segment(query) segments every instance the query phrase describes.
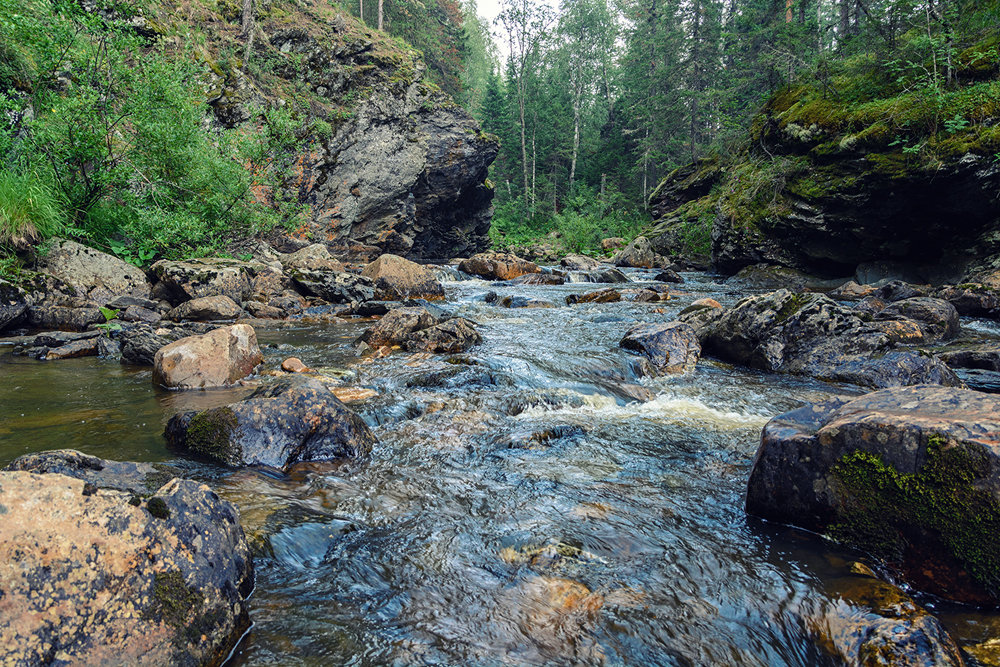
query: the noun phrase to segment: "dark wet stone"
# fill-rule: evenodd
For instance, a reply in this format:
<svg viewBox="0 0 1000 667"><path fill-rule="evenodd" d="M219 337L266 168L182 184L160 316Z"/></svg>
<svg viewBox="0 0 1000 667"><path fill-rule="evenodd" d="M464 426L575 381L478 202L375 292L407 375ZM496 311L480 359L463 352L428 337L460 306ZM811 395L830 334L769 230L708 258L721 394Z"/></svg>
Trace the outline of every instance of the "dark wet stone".
<svg viewBox="0 0 1000 667"><path fill-rule="evenodd" d="M152 310L156 310L158 306L157 302L148 299L130 295L120 295L115 297L106 303L106 307L114 309L123 310L133 307L137 307Z"/></svg>
<svg viewBox="0 0 1000 667"><path fill-rule="evenodd" d="M165 319L170 319L174 321L190 320L197 321L229 321L234 320L242 314L242 309L237 303L227 296L220 295L195 298L185 302L165 314Z"/></svg>
<svg viewBox="0 0 1000 667"><path fill-rule="evenodd" d="M293 374L257 390L245 400L226 406L199 412L187 412L176 415L169 420L165 433L168 445L176 450L231 466L262 465L284 470L295 463L360 457L369 454L376 440L362 419L339 401L329 387L318 379Z"/></svg>
<svg viewBox="0 0 1000 667"><path fill-rule="evenodd" d="M157 351L171 342L170 338L156 334L152 327L144 324L125 325L120 333L121 351L121 363L145 366L152 366Z"/></svg>
<svg viewBox="0 0 1000 667"><path fill-rule="evenodd" d="M41 304L29 307L27 311L27 319L30 326L45 329L60 329L72 331L85 331L95 324L105 323L106 319L97 306L73 307Z"/></svg>
<svg viewBox="0 0 1000 667"><path fill-rule="evenodd" d="M750 514L823 533L880 558L916 588L965 603L995 605L1000 601L1000 543L994 538L1000 530L1000 442L1000 397L964 389L929 386L889 388L856 398L836 398L777 416L765 426L748 484L746 507Z"/></svg>
<svg viewBox="0 0 1000 667"><path fill-rule="evenodd" d="M476 330L473 322L465 318L453 318L409 335L404 342L405 349L412 352L458 353L466 351L481 341L482 337Z"/></svg>
<svg viewBox="0 0 1000 667"><path fill-rule="evenodd" d="M566 304L589 303L604 303L622 301L622 294L617 290L613 288L606 288L578 295L574 293L566 297Z"/></svg>
<svg viewBox="0 0 1000 667"><path fill-rule="evenodd" d="M72 341L51 350L46 354L45 359L50 361L54 360L74 358L98 355L99 343L97 337L92 337L83 339Z"/></svg>
<svg viewBox="0 0 1000 667"><path fill-rule="evenodd" d="M672 322L664 324L640 324L629 330L619 343L621 347L644 354L658 371L672 373L692 370L698 361L701 349L696 333L692 327L682 322Z"/></svg>
<svg viewBox="0 0 1000 667"><path fill-rule="evenodd" d="M913 297L892 302L883 310L879 313L878 318L904 317L917 322L923 333L926 342L932 342L954 338L960 331L958 310L948 302L941 299L926 297Z"/></svg>
<svg viewBox="0 0 1000 667"><path fill-rule="evenodd" d="M554 308L555 304L545 300L518 296L505 296L497 302L498 306L505 308ZM538 274L530 274L533 275L540 275Z"/></svg>
<svg viewBox="0 0 1000 667"><path fill-rule="evenodd" d="M390 311L372 327L367 330L358 338L358 342L363 342L372 347L400 345L413 333L432 326L437 323L437 319L425 309L420 307L405 307L395 309Z"/></svg>
<svg viewBox="0 0 1000 667"><path fill-rule="evenodd" d="M371 278L344 272L316 271L297 269L292 271L291 275L299 289L305 294L321 298L331 303L342 303L362 302L375 299L375 283Z"/></svg>
<svg viewBox="0 0 1000 667"><path fill-rule="evenodd" d="M926 296L930 290L929 286L923 285L916 285L899 280L892 280L878 287L872 295L888 303L892 303L901 300Z"/></svg>
<svg viewBox="0 0 1000 667"><path fill-rule="evenodd" d="M652 280L668 283L683 283L684 279L673 269L668 268L659 272Z"/></svg>
<svg viewBox="0 0 1000 667"><path fill-rule="evenodd" d="M52 473L64 475L95 485L98 489L111 489L144 496L154 492L175 476L179 476L179 470L166 465L135 462L126 462L107 460L70 449L47 451L24 455L11 462L5 469L11 471L23 471L44 474Z"/></svg>
<svg viewBox="0 0 1000 667"><path fill-rule="evenodd" d="M25 292L20 288L4 280L0 279L0 331L18 323L28 308L27 298Z"/></svg>
<svg viewBox="0 0 1000 667"><path fill-rule="evenodd" d="M532 273L522 275L507 282L512 285L561 285L566 282L563 276L547 273Z"/></svg>
<svg viewBox="0 0 1000 667"><path fill-rule="evenodd" d="M1000 289L992 288L982 284L971 283L942 287L932 295L952 303L961 315L977 317L1000 318Z"/></svg>

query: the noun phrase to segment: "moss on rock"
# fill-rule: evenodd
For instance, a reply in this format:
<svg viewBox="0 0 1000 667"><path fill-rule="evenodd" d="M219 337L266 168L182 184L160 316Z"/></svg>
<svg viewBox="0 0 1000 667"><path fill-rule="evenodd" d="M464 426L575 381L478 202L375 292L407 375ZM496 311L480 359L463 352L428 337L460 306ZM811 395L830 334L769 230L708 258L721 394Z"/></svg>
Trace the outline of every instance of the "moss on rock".
<svg viewBox="0 0 1000 667"><path fill-rule="evenodd" d="M237 418L233 410L227 407L222 407L197 414L192 417L186 436L186 446L193 452L212 459L231 464L239 464L241 457L241 452L237 451L231 435L233 430L237 427Z"/></svg>

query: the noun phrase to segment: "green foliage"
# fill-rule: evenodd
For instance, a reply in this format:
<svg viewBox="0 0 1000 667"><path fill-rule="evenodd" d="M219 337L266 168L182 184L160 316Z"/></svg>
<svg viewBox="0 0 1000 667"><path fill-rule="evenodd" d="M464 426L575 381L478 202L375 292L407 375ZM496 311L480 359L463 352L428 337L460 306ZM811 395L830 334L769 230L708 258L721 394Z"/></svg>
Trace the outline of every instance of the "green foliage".
<svg viewBox="0 0 1000 667"><path fill-rule="evenodd" d="M63 226L63 211L57 196L50 186L33 173L18 174L7 171L0 171L0 248L23 248L58 234Z"/></svg>
<svg viewBox="0 0 1000 667"><path fill-rule="evenodd" d="M95 325L95 327L101 330L106 334L110 334L113 331L118 331L122 329L122 324L116 320L120 311L102 306L98 308L105 319L105 322Z"/></svg>

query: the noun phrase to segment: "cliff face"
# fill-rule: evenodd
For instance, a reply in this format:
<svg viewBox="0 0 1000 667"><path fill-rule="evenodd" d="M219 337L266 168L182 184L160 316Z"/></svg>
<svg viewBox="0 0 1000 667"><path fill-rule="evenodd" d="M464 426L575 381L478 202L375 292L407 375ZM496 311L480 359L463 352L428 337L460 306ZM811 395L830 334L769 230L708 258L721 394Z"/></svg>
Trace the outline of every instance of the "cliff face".
<svg viewBox="0 0 1000 667"><path fill-rule="evenodd" d="M419 52L344 15L325 2L275 3L263 7L255 28L253 45L241 62L222 55L246 47L239 30L239 10L220 2L221 14L202 9L196 21L209 38L205 53L211 67L209 101L219 125L254 130L250 121L253 107L280 106L294 99L298 105L308 104L309 115L316 119L304 152L276 158L288 172L285 194L308 206L307 222L292 235L341 247L361 244L414 259L431 260L475 253L488 247L493 193L485 178L499 147L496 138L482 133L473 118L424 77L424 66ZM159 16L171 16L168 7ZM168 31L177 31L176 19Z"/></svg>
<svg viewBox="0 0 1000 667"><path fill-rule="evenodd" d="M750 264L765 262L832 276L858 275L867 279L892 276L920 282L943 282L995 273L1000 267L1000 115L1000 80L975 83L977 98L960 90L954 94L961 101L985 99L958 108L924 112L920 98L879 100L855 106L818 96L806 87L786 89L770 99L754 123L746 150L730 160L706 160L673 172L660 186L651 201L656 219L654 244L662 253L673 246L698 213L709 218L712 262L720 272L733 273ZM938 118L963 118L948 125Z"/></svg>

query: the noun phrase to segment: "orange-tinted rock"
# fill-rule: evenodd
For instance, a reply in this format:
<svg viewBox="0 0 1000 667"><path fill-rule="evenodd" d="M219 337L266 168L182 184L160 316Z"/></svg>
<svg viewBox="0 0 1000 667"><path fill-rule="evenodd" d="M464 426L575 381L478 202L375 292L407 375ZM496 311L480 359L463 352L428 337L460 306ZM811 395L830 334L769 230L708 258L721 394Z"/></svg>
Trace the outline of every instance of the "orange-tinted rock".
<svg viewBox="0 0 1000 667"><path fill-rule="evenodd" d="M391 300L400 300L412 298L439 299L444 297L444 289L431 270L421 265L393 254L384 254L363 269L362 275L374 280L377 298Z"/></svg>
<svg viewBox="0 0 1000 667"><path fill-rule="evenodd" d="M605 303L622 301L622 294L613 288L605 288L580 295L573 294L566 297L567 304L582 303Z"/></svg>
<svg viewBox="0 0 1000 667"><path fill-rule="evenodd" d="M284 360L281 365L282 370L292 373L298 373L313 372L313 370L305 365L300 359L293 357Z"/></svg>
<svg viewBox="0 0 1000 667"><path fill-rule="evenodd" d="M160 348L154 356L153 382L167 388L190 389L216 387L230 385L250 374L263 360L254 329L246 324L237 324L232 326L220 328L203 335L183 338Z"/></svg>
<svg viewBox="0 0 1000 667"><path fill-rule="evenodd" d="M487 252L489 253L479 253L461 262L458 268L463 272L479 276L488 280L510 280L529 273L538 273L542 270L534 263L509 253Z"/></svg>

